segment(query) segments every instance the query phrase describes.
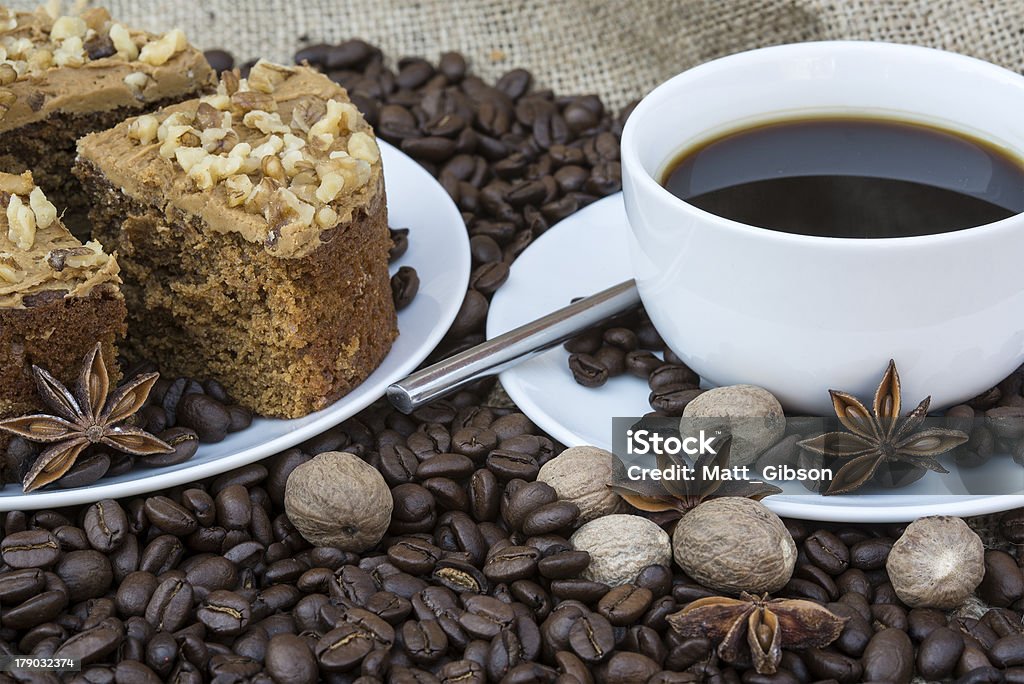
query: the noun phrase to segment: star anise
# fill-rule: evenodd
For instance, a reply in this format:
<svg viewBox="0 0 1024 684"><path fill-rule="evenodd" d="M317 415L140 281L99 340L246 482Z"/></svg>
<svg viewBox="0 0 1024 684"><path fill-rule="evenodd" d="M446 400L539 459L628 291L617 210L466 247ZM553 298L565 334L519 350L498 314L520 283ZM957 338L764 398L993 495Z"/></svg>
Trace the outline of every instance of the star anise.
<svg viewBox="0 0 1024 684"><path fill-rule="evenodd" d="M663 524L677 519L707 499L722 497L743 497L759 500L767 496L781 492L781 488L759 481L706 477L717 466L720 472L730 469L731 436L727 434L712 439L713 454L710 449L697 457L691 467L681 455L665 453L656 454L657 464L664 477L660 480L628 478L625 466L616 456L613 462L613 481L607 485L635 508L651 513L658 513L656 522ZM685 469L689 474L689 479L665 479L664 474L671 472L680 474Z"/></svg>
<svg viewBox="0 0 1024 684"><path fill-rule="evenodd" d="M0 420L0 429L31 441L51 444L38 457L25 476L22 487L26 493L58 480L67 472L87 447L99 444L133 455L145 455L172 452L172 448L160 439L140 429L120 424L142 408L159 374L150 373L137 376L119 387L108 398L109 378L99 343L85 357L74 394L45 369L32 365L33 372L38 392L42 400L56 415L36 414Z"/></svg>
<svg viewBox="0 0 1024 684"><path fill-rule="evenodd" d="M851 432L832 432L799 442L800 447L817 454L846 461L836 474L824 494L829 495L851 492L868 482L884 464L903 464L942 473L949 472L934 458L968 441L969 436L962 431L940 428L918 430L927 415L931 397L926 397L906 418L901 418L901 392L900 381L895 362L891 360L875 394L872 413L858 399L844 392L829 390L838 420Z"/></svg>
<svg viewBox="0 0 1024 684"><path fill-rule="evenodd" d="M726 662L743 664L748 657L759 674L775 674L780 661L782 648L797 649L826 646L839 636L848 618L838 616L817 603L799 599L772 599L766 594L759 597L743 592L739 599L717 596L695 600L678 612L667 616L667 620L672 629L684 636L705 638L718 643L717 654Z"/></svg>

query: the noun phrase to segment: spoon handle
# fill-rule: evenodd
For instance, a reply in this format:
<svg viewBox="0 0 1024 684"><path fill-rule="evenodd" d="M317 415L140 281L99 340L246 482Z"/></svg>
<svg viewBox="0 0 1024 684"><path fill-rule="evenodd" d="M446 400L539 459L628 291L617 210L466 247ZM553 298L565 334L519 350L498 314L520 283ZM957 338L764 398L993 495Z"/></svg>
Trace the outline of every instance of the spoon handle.
<svg viewBox="0 0 1024 684"><path fill-rule="evenodd" d="M536 355L640 303L635 282L631 279L577 301L565 307L423 369L388 387L386 393L389 400L398 410L408 413L425 404L447 395L481 378L496 374Z"/></svg>

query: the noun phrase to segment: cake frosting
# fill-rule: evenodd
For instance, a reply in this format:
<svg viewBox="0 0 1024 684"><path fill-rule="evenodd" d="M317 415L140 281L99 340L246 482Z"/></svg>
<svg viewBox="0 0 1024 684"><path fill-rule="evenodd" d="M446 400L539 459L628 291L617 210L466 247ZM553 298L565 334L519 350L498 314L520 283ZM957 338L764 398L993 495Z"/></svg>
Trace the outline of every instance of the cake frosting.
<svg viewBox="0 0 1024 684"><path fill-rule="evenodd" d="M104 283L120 284L119 269L115 256L106 253L98 242L90 241L83 244L68 232L57 214L57 210L33 182L31 172L18 175L0 173L0 308L23 308L35 296L54 291L65 297L86 297L97 286Z"/></svg>
<svg viewBox="0 0 1024 684"><path fill-rule="evenodd" d="M176 29L159 36L127 28L113 21L105 9L91 8L75 16L53 16L44 7L32 12L14 12L0 7L0 133L46 119L53 113L90 113L125 107L138 107L208 86L215 77L201 52L190 47L181 31Z"/></svg>
<svg viewBox="0 0 1024 684"><path fill-rule="evenodd" d="M103 169L108 181L135 199L157 198L166 213L174 209L203 218L208 229L220 233L236 232L249 242L262 243L270 254L283 258L301 258L318 249L329 233L350 223L357 208L373 212L385 199L379 149L372 130L343 89L324 76L306 67L288 67L259 61L245 79L226 71L214 94L161 109L155 113L132 118L107 131L91 134L79 141L79 160Z"/></svg>

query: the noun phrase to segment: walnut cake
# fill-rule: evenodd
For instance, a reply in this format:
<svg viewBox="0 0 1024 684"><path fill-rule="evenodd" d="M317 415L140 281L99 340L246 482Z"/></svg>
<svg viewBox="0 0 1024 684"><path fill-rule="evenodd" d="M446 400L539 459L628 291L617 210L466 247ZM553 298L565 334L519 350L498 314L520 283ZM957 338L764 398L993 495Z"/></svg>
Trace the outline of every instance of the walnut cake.
<svg viewBox="0 0 1024 684"><path fill-rule="evenodd" d="M0 170L16 173L31 169L37 182L65 215L66 224L78 235L87 235L84 204L77 181L70 174L77 139L88 132L107 129L127 117L209 91L215 76L201 53L189 45L180 29L158 36L128 28L113 20L104 8L90 8L77 15L58 16L58 11L42 7L34 12L15 12L0 6Z"/></svg>
<svg viewBox="0 0 1024 684"><path fill-rule="evenodd" d="M104 360L108 367L115 368L115 344L125 334L125 303L119 289L120 282L118 261L95 240L83 244L66 229L54 206L27 172L21 175L0 173L0 417L14 416L41 408L31 369L33 364L41 366L64 383L72 383L83 358L100 341Z"/></svg>
<svg viewBox="0 0 1024 684"><path fill-rule="evenodd" d="M341 87L311 69L258 62L245 79L226 71L215 93L143 115L81 139L75 170L92 202L91 217L95 238L119 255L129 313L128 356L156 360L165 373L217 378L237 402L265 416L296 417L323 408L358 385L380 364L398 333L388 273L389 236L380 152L372 130Z"/></svg>

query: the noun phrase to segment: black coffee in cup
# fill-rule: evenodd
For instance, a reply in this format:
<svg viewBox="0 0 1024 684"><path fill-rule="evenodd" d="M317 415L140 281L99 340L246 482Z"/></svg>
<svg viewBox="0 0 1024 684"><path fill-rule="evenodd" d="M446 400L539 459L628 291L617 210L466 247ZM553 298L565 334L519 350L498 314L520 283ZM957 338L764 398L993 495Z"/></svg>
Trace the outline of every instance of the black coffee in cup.
<svg viewBox="0 0 1024 684"><path fill-rule="evenodd" d="M1024 211L1024 161L993 144L951 130L896 120L864 118L820 118L779 121L733 131L683 151L668 166L661 183L674 195L706 211L742 223L778 231L815 236L866 238L906 237L951 232L994 222Z"/></svg>

